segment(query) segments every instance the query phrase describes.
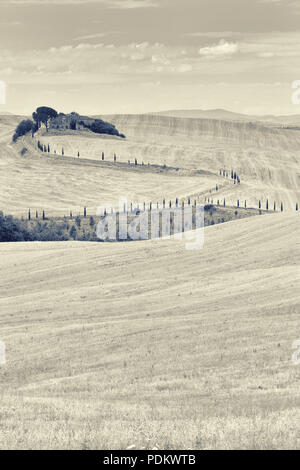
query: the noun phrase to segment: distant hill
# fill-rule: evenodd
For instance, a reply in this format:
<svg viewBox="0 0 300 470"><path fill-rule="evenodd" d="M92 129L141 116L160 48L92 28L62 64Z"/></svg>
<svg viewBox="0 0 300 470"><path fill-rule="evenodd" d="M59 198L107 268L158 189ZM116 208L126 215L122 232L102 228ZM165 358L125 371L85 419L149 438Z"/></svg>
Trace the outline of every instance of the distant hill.
<svg viewBox="0 0 300 470"><path fill-rule="evenodd" d="M260 122L277 124L285 126L300 126L300 115L282 115L278 116L272 115L249 115L238 113L233 112L223 109L213 109L205 110L196 109L192 110L168 110L155 113L149 113L149 114L165 116L172 117L189 118L204 119L213 119L230 121L249 122Z"/></svg>

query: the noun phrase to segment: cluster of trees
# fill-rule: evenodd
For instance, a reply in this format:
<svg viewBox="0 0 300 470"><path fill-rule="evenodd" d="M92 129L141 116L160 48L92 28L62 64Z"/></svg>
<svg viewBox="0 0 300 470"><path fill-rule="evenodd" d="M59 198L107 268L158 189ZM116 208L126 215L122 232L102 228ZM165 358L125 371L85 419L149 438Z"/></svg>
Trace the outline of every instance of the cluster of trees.
<svg viewBox="0 0 300 470"><path fill-rule="evenodd" d="M102 134L114 135L125 139L125 135L120 133L119 132L113 124L104 121L99 119L95 119L91 124L87 123L88 122L81 121L78 123L89 129L93 132L95 133Z"/></svg>
<svg viewBox="0 0 300 470"><path fill-rule="evenodd" d="M45 125L47 132L48 132L49 125L51 120L56 118L58 114L56 110L50 107L43 106L37 108L35 112L32 113L32 120L28 119L21 122L17 127L13 136L13 141L16 142L19 137L27 134L31 131L32 135L40 129L42 123ZM114 135L125 139L125 135L120 133L113 124L104 121L100 119L95 119L90 122L81 120L78 123L95 133L102 134ZM77 122L75 119L72 119L70 125L71 130L76 130L77 126Z"/></svg>
<svg viewBox="0 0 300 470"><path fill-rule="evenodd" d="M21 221L13 218L12 216L4 216L3 212L0 211L0 242L21 241L27 241L31 240L30 234L23 225Z"/></svg>
<svg viewBox="0 0 300 470"><path fill-rule="evenodd" d="M233 179L235 184L240 184L240 179L236 171L232 170L231 170L231 179ZM229 171L220 169L219 172L221 176L228 178L229 176L228 172Z"/></svg>
<svg viewBox="0 0 300 470"><path fill-rule="evenodd" d="M49 223L42 223L38 220L33 223L26 221L17 219L9 215L6 216L0 211L0 242L10 242L33 241L60 241L67 240L71 237L66 236L65 229L65 224L61 222L57 224L54 220Z"/></svg>
<svg viewBox="0 0 300 470"><path fill-rule="evenodd" d="M234 181L234 183L240 184L240 179L236 172L232 170L231 171L231 179L235 180Z"/></svg>
<svg viewBox="0 0 300 470"><path fill-rule="evenodd" d="M16 142L18 138L27 134L31 132L33 136L34 132L36 132L37 128L35 123L33 121L29 120L22 120L18 125L13 136L13 142Z"/></svg>
<svg viewBox="0 0 300 470"><path fill-rule="evenodd" d="M268 211L270 207L269 201L267 198L265 205L265 210L267 210ZM280 209L281 213L284 209L284 206L282 201L278 207L278 211L280 207ZM273 210L275 211L277 210L277 206L276 201L274 201L273 206ZM259 200L258 207L259 209L263 209L261 200ZM296 210L298 210L298 205L296 202Z"/></svg>
<svg viewBox="0 0 300 470"><path fill-rule="evenodd" d="M21 121L17 127L13 136L13 142L17 141L19 137L23 136L31 132L32 136L37 132L43 122L48 132L48 128L50 120L56 117L58 113L54 109L47 107L40 107L32 114L33 120L25 120Z"/></svg>
<svg viewBox="0 0 300 470"><path fill-rule="evenodd" d="M39 150L43 152L47 152L50 153L50 145L48 144L47 146L43 144L40 144L42 143L38 140L37 146Z"/></svg>
<svg viewBox="0 0 300 470"><path fill-rule="evenodd" d="M81 225L81 219L78 215L75 219L75 224L70 225L70 221L66 218L56 219L57 218L47 219L44 214L42 220L38 220L37 213L35 220L28 211L28 220L18 219L8 215L6 216L0 211L0 242L44 241L56 241L79 240L89 240L96 241L98 240L95 229L95 221L92 216L89 218L88 223L83 228Z"/></svg>
<svg viewBox="0 0 300 470"><path fill-rule="evenodd" d="M44 107L38 107L35 112L33 112L32 116L38 130L40 128L42 123L45 125L47 132L49 126L50 120L56 118L58 115L57 111L52 108L43 106Z"/></svg>

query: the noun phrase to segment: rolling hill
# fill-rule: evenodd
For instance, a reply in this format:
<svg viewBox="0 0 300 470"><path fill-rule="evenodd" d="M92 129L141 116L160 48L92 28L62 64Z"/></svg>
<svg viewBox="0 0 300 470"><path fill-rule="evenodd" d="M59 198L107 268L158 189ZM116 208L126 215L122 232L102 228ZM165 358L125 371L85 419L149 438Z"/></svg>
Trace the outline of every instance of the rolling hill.
<svg viewBox="0 0 300 470"><path fill-rule="evenodd" d="M89 132L40 132L34 139L23 137L16 146L10 143L13 128L21 117L2 116L0 120L0 166L4 183L0 190L0 203L3 211L18 214L25 214L28 208L40 210L44 209L54 215L78 211L86 205L93 213L103 201L117 205L120 197L125 197L134 202L153 202L178 198L196 197L201 203L207 195L214 201L226 199L227 205L236 205L238 199L242 205L246 199L248 207L257 207L260 200L264 209L268 198L270 210L276 201L276 210L283 203L284 210L295 211L296 202L300 203L300 131L270 128L258 123L223 121L210 119L182 118L148 115L113 115L105 118L127 135L126 139L96 135ZM219 175L219 169L234 170L240 175L241 185L234 185L232 181ZM57 153L55 158L39 152L36 147L38 139ZM166 166L172 169L156 172L147 167L148 162L152 165ZM135 169L127 164L129 159L133 164L135 158L144 165ZM11 197L7 198L7 187L14 187ZM101 153L105 152L105 164L101 165ZM117 165L112 164L114 152L117 156ZM27 152L23 157L19 153L25 147ZM60 156L64 147L64 159ZM76 158L79 150L80 158ZM215 191L217 183L219 191ZM195 174L200 170L202 174Z"/></svg>
<svg viewBox="0 0 300 470"><path fill-rule="evenodd" d="M130 446L165 449L251 448L252 449L299 449L299 368L292 363L293 343L298 337L300 299L299 214L272 214L206 227L204 250L188 252L183 242L174 240L111 244L73 242L0 244L1 267L5 274L1 279L1 340L6 342L7 365L0 368L1 420L0 448L97 449L123 449Z"/></svg>
<svg viewBox="0 0 300 470"><path fill-rule="evenodd" d="M224 120L231 121L254 122L261 122L267 125L273 125L284 126L291 125L300 126L300 114L288 115L248 115L234 112L223 109L209 109L207 110L193 109L190 110L169 110L152 113L151 114L173 117L193 118L208 119Z"/></svg>
<svg viewBox="0 0 300 470"><path fill-rule="evenodd" d="M105 117L128 136L125 140L98 138L85 134L77 135L44 135L40 138L45 144L50 143L51 148L60 153L63 146L66 155L76 156L79 150L82 158L93 159L100 159L103 150L108 159L112 160L115 152L120 162L134 161L136 157L139 163L150 163L188 169L200 169L212 172L217 176L221 168L225 168L228 172L232 169L239 174L242 184L236 188L231 184L226 184L224 190L214 195L215 200L225 198L232 205L237 203L237 199L242 201L247 200L248 205L257 207L260 199L265 205L267 198L273 207L274 200L278 208L282 201L286 210L295 210L296 202L300 200L300 131L270 128L260 123L234 122L209 119L179 118L151 115L116 115Z"/></svg>
<svg viewBox="0 0 300 470"><path fill-rule="evenodd" d="M297 338L300 297L299 214L294 209L295 200L299 197L299 136L297 131L276 130L257 124L144 115L140 116L112 116L111 120L127 135L126 140L91 135L87 132L69 133L40 133L33 139L28 135L12 145L11 137L18 118L7 116L0 117L0 206L7 212L21 214L40 207L53 214L82 209L83 205L95 208L99 203L117 201L120 195L140 201L196 194L200 199L226 197L227 204L239 197L256 204L259 198L274 197L285 202L285 212L251 217L205 228L204 249L189 252L181 240L153 240L129 243L41 242L0 244L1 269L5 274L0 280L1 339L6 345L7 364L0 368L1 424L0 448L69 449L159 448L226 449L299 448L299 404L298 369L292 361L293 343ZM57 151L64 145L65 157L37 151L37 138ZM220 168L237 170L241 178L240 186L219 175ZM160 167L127 166L128 157L155 163ZM216 195L210 192L217 182L221 188ZM99 159L103 150L106 156L104 164ZM112 161L114 151L119 159L115 165Z"/></svg>
<svg viewBox="0 0 300 470"><path fill-rule="evenodd" d="M100 163L99 155L93 156L97 161L77 157L76 143L79 138L83 148L88 147L90 142L94 143L94 148L99 149L106 140L91 133L84 133L73 136L51 136L55 139L62 138L66 151L72 153L67 145L69 141L77 158L71 158L59 156L55 158L42 153L36 149L36 139L30 137L20 138L17 144L11 144L14 119L10 117L0 122L0 168L2 185L0 187L0 209L6 213L21 216L26 216L28 209L41 211L45 210L47 215L68 215L71 209L76 216L86 205L89 214L95 214L98 206L104 204L111 204L118 208L120 197L126 197L129 203L162 202L163 198L170 199L174 201L176 197L184 198L190 195L207 191L215 187L216 183L225 184L221 179L213 174L196 174L189 171L183 171L174 169L144 168L111 163L112 155L109 162ZM19 154L25 147L27 151L23 156ZM13 189L8 198L9 187ZM116 141L110 140L110 146ZM50 140L50 135L44 140Z"/></svg>

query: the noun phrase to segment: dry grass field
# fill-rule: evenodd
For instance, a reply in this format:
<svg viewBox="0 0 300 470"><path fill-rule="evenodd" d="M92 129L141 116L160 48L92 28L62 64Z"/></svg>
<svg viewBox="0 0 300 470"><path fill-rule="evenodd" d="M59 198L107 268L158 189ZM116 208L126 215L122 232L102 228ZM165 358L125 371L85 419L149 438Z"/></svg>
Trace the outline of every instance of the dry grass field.
<svg viewBox="0 0 300 470"><path fill-rule="evenodd" d="M0 244L1 275L1 338L7 344L7 365L0 367L0 448L125 448L132 445L142 447L207 449L212 448L299 448L300 398L299 388L300 368L292 363L292 342L299 337L300 277L299 237L300 233L299 214L278 214L240 220L205 228L205 249L195 252L187 251L183 241L151 241L122 244L107 244L74 242Z"/></svg>
<svg viewBox="0 0 300 470"><path fill-rule="evenodd" d="M295 210L295 203L300 201L300 131L269 127L261 123L234 122L208 119L184 118L150 115L115 115L101 117L110 121L126 135L126 140L118 138L99 137L91 133L81 133L65 135L43 135L39 138L45 144L49 144L60 153L63 146L66 155L75 156L80 152L81 158L92 159L100 159L103 150L108 160L112 161L115 152L119 161L126 162L137 158L139 163L151 163L189 169L201 169L208 170L218 175L220 168L237 171L241 178L241 186L226 185L222 194L231 206L235 204L237 199L246 199L250 205L257 208L259 200L277 202L277 208L282 200L285 210Z"/></svg>
<svg viewBox="0 0 300 470"><path fill-rule="evenodd" d="M120 195L134 202L153 202L178 198L196 197L200 202L204 202L204 196L210 196L215 200L225 198L228 205L236 205L238 199L242 201L247 200L248 207L257 207L260 199L264 209L267 198L272 209L275 200L277 210L283 202L285 211L295 211L296 202L300 203L300 132L266 127L261 123L254 124L204 119L183 118L149 115L105 116L127 135L126 139L97 135L90 132L47 133L41 132L34 140L27 136L16 145L9 142L17 119L13 116L2 117L0 124L0 167L3 183L0 187L0 204L4 211L18 215L25 214L29 207L34 210L45 210L52 215L65 215L70 211L79 212L85 205L94 213L99 204L108 202L117 206ZM222 168L236 171L241 179L241 185L234 185L230 179L220 177L219 172ZM56 158L39 152L36 146L38 138L42 143L51 145L51 151L57 150ZM145 165L137 169L127 164L129 159L133 164L134 158ZM152 165L160 165L160 171L147 166L148 162ZM19 152L25 147L29 150L23 157ZM7 187L15 188L7 199ZM112 164L114 152L117 156L117 165ZM101 162L102 150L105 154L105 163ZM217 183L220 188L218 192L214 191ZM202 174L194 174L198 170L206 172ZM65 157L60 156L64 147ZM163 164L170 168L164 170ZM79 150L80 158L76 158Z"/></svg>
<svg viewBox="0 0 300 470"><path fill-rule="evenodd" d="M47 215L75 215L86 206L90 215L100 203L117 203L120 195L138 203L193 196L202 202L205 197L225 198L228 205L247 198L247 206L257 206L258 200L284 201L284 212L246 218L206 227L204 248L199 251L187 251L182 240L154 240L126 243L60 242L0 243L0 340L6 343L7 364L0 367L0 448L95 449L141 448L178 449L250 449L299 448L300 442L300 368L292 363L292 343L299 338L300 277L299 216L293 207L299 196L299 138L297 132L240 123L152 116L115 116L110 119L128 136L126 140L104 138L87 134L37 136L52 148L64 146L65 158L37 152L36 139L22 138L17 145L10 142L18 117L0 116L0 209L7 213L25 215L28 209L45 209ZM240 186L218 175L220 167L237 171L241 178ZM153 163L161 167L127 167L127 158ZM103 150L111 160L103 164L98 160ZM118 164L111 163L114 151L118 157ZM19 153L25 146L28 150L23 156ZM220 189L214 194L216 183ZM81 158L75 158L79 149Z"/></svg>
<svg viewBox="0 0 300 470"><path fill-rule="evenodd" d="M75 215L82 210L84 206L88 207L90 213L96 214L96 208L102 204L112 204L118 207L120 197L126 197L129 202L143 203L152 201L161 203L163 199L175 201L175 197L186 198L191 195L205 194L215 189L216 184L223 187L233 184L212 173L195 174L195 171L170 169L141 167L137 168L133 166L114 164L110 162L101 163L99 157L95 162L81 158L71 159L67 157L49 157L36 149L36 141L28 137L20 140L19 144L11 144L11 138L15 122L13 117L3 118L4 125L0 123L0 169L1 173L0 198L0 208L6 213L25 216L29 208L40 211L44 209L48 215L68 215L71 209ZM84 134L84 136L62 136L72 141L79 137L88 147L90 141L101 147L102 141L110 140ZM19 152L25 147L29 150L23 157ZM8 198L7 188L11 188Z"/></svg>
<svg viewBox="0 0 300 470"><path fill-rule="evenodd" d="M206 450L300 450L300 90L299 63L300 59L299 0L124 0L0 0L0 450L80 450L79 458L85 458L94 449L100 464L139 464L132 454L139 450L156 451L155 464L198 463ZM184 458L189 449L197 460ZM111 457L101 462L101 450Z"/></svg>

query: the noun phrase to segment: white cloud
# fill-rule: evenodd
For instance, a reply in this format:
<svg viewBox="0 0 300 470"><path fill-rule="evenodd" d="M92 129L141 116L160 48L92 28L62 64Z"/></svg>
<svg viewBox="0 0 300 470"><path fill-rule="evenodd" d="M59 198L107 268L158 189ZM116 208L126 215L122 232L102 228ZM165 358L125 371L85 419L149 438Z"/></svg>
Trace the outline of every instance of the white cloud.
<svg viewBox="0 0 300 470"><path fill-rule="evenodd" d="M224 38L239 37L243 34L241 32L225 31L212 31L206 32L198 31L200 32L185 33L184 36L195 37L214 38Z"/></svg>
<svg viewBox="0 0 300 470"><path fill-rule="evenodd" d="M112 44L106 45L101 43L91 44L82 42L75 46L69 45L58 47L53 47L47 50L28 50L12 53L7 50L0 50L0 63L4 70L10 70L11 80L19 82L51 80L55 83L60 83L62 77L75 81L101 81L110 77L119 79L123 76L130 76L134 80L138 81L140 76L155 76L159 73L167 74L182 73L192 70L192 56L185 56L182 64L182 50L178 47L170 47L159 43L151 44L147 42L129 44L116 46Z"/></svg>
<svg viewBox="0 0 300 470"><path fill-rule="evenodd" d="M102 32L90 34L84 35L74 38L74 41L86 41L92 39L100 39L107 36L115 34L120 34L120 32L116 31L110 31L106 32Z"/></svg>
<svg viewBox="0 0 300 470"><path fill-rule="evenodd" d="M242 54L246 54L258 57L266 58L281 57L285 58L292 57L300 57L300 32L273 32L268 34L258 33L249 35L244 41L239 43L239 50Z"/></svg>
<svg viewBox="0 0 300 470"><path fill-rule="evenodd" d="M230 42L228 42L223 39L217 44L215 44L211 46L201 47L199 50L199 55L202 56L215 58L213 57L222 57L231 56L236 53L238 52L238 44Z"/></svg>

